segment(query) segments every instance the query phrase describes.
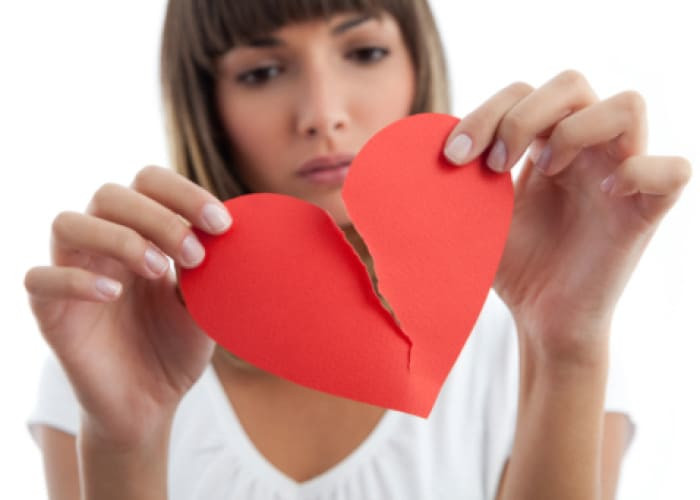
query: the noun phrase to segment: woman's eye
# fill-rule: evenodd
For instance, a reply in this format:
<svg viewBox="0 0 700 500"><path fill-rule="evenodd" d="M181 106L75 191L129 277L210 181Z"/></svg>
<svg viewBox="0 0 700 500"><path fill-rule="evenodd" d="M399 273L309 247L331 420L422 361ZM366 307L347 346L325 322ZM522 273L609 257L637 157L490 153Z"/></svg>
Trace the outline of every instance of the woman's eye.
<svg viewBox="0 0 700 500"><path fill-rule="evenodd" d="M282 71L281 67L277 66L263 66L265 67L260 67L250 70L238 75L237 80L239 82L248 85L261 85L280 74Z"/></svg>
<svg viewBox="0 0 700 500"><path fill-rule="evenodd" d="M380 47L364 47L352 51L348 57L351 59L357 60L362 63L371 63L379 60L387 56L389 52L388 50Z"/></svg>

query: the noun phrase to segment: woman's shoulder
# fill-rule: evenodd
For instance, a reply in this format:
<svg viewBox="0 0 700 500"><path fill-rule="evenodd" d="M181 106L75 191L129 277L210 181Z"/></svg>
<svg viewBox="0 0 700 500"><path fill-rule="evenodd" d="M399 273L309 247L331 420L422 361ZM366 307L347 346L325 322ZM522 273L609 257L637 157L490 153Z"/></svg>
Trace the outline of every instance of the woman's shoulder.
<svg viewBox="0 0 700 500"><path fill-rule="evenodd" d="M54 354L49 352L43 360L34 404L27 419L26 423L31 434L35 438L36 426L42 424L56 428L70 434L76 435L80 425L80 405L67 375L61 364ZM216 388L216 380L210 363L201 376L184 396L176 411L174 424L180 428L187 427L201 423L211 428L211 421L212 413L219 407L215 404Z"/></svg>
<svg viewBox="0 0 700 500"><path fill-rule="evenodd" d="M50 352L43 361L39 378L38 388L33 407L26 421L27 428L35 442L39 445L37 426L46 425L70 434L77 435L80 423L80 414L78 402L72 387L58 359Z"/></svg>

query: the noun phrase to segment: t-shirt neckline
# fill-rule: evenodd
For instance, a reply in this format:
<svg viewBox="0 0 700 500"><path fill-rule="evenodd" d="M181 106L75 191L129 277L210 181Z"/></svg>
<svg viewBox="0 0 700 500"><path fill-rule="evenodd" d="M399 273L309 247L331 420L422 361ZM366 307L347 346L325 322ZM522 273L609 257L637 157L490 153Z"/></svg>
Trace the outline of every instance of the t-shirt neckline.
<svg viewBox="0 0 700 500"><path fill-rule="evenodd" d="M271 463L255 446L245 431L237 415L226 394L221 381L210 362L204 374L211 378L214 391L212 398L215 406L219 424L231 450L242 459L242 463L249 465L260 478L267 483L274 482L278 488L290 494L310 493L312 491L325 491L349 475L372 456L388 435L400 416L400 412L388 409L370 433L358 446L339 462L322 473L302 482L297 481L287 475Z"/></svg>

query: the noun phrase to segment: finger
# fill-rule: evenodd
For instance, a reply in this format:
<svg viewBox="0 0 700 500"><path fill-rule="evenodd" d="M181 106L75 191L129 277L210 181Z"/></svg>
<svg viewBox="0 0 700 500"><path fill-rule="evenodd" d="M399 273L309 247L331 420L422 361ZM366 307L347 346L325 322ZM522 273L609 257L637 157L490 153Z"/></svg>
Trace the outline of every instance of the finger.
<svg viewBox="0 0 700 500"><path fill-rule="evenodd" d="M666 210L671 206L691 177L691 164L687 159L680 157L644 156L631 157L626 160L609 176L601 184L601 189L611 196L630 196L636 194L649 195L648 200L643 203L650 211L650 215Z"/></svg>
<svg viewBox="0 0 700 500"><path fill-rule="evenodd" d="M567 69L520 101L503 116L499 124L486 164L495 171L503 172L512 168L536 137L546 137L562 119L596 102L598 98L584 77L577 71Z"/></svg>
<svg viewBox="0 0 700 500"><path fill-rule="evenodd" d="M185 300L180 287L181 279L181 268L176 266L175 270L176 274L176 294L179 301L183 306L186 306Z"/></svg>
<svg viewBox="0 0 700 500"><path fill-rule="evenodd" d="M52 227L52 255L55 263L59 265L71 265L71 258L76 252L101 255L105 255L117 260L134 272L146 278L158 278L169 268L169 262L166 255L161 252L156 246L146 240L136 231L128 227L90 215L73 212L62 212L54 220Z"/></svg>
<svg viewBox="0 0 700 500"><path fill-rule="evenodd" d="M232 222L231 216L226 208L216 197L206 190L173 170L155 166L147 166L137 174L132 183L132 188L184 217L189 222L205 231L214 234L218 234L227 230Z"/></svg>
<svg viewBox="0 0 700 500"><path fill-rule="evenodd" d="M639 155L645 151L647 139L647 123L644 99L636 91L626 91L592 105L564 119L556 125L536 165L537 170L548 175L555 175L571 164L580 151L587 147L607 142L616 141L616 156L619 162L633 155Z"/></svg>
<svg viewBox="0 0 700 500"><path fill-rule="evenodd" d="M122 292L122 284L106 276L101 276L81 268L50 266L33 267L26 273L24 283L26 289L30 295L32 306L41 306L42 302L49 300L62 299L66 300L71 299L106 302L116 300Z"/></svg>
<svg viewBox="0 0 700 500"><path fill-rule="evenodd" d="M534 90L529 84L522 82L516 82L501 90L472 112L463 118L455 127L448 137L444 151L446 158L456 165L464 165L481 154L491 141L502 116L518 102Z"/></svg>
<svg viewBox="0 0 700 500"><path fill-rule="evenodd" d="M192 231L187 220L158 202L134 190L115 184L105 184L95 194L88 207L88 214L128 227L136 231L146 239L151 241L164 252L185 267L193 267L199 264L204 258L204 249L198 239Z"/></svg>

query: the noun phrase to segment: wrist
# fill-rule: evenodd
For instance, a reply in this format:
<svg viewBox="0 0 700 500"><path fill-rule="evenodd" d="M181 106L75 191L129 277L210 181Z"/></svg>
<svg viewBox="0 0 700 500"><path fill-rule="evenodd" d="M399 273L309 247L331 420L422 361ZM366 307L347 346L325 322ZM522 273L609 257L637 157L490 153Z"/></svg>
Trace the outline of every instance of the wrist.
<svg viewBox="0 0 700 500"><path fill-rule="evenodd" d="M584 363L580 357L563 359L556 356L543 355L521 341L520 378L516 435L501 498L533 499L548 498L598 498L600 479L600 460L604 426L604 405L607 376L607 351L603 349L587 356Z"/></svg>
<svg viewBox="0 0 700 500"><path fill-rule="evenodd" d="M169 440L172 419L165 419L156 424L152 424L147 428L133 429L121 431L111 431L88 417L83 416L78 436L80 442L85 449L94 452L121 454L141 454L157 449Z"/></svg>
<svg viewBox="0 0 700 500"><path fill-rule="evenodd" d="M167 471L170 424L164 425L156 431L142 435L140 439L129 442L104 436L103 432L95 432L90 422L84 420L77 439L78 462L81 486L84 500L93 499L107 500L127 498L131 500L146 499L166 499L167 489Z"/></svg>
<svg viewBox="0 0 700 500"><path fill-rule="evenodd" d="M122 451L145 449L157 442L170 433L170 429L176 412L172 410L160 410L156 412L139 413L130 415L128 409L124 414L116 415L112 418L96 417L83 410L80 416L80 436L92 447Z"/></svg>
<svg viewBox="0 0 700 500"><path fill-rule="evenodd" d="M552 328L532 327L516 321L521 358L530 361L543 370L560 371L596 370L607 366L609 354L609 343L610 329L609 325L584 326L572 323L562 328Z"/></svg>

